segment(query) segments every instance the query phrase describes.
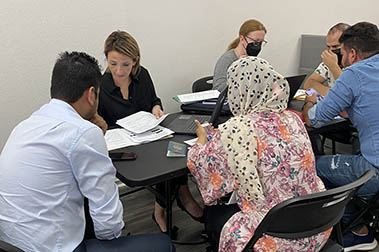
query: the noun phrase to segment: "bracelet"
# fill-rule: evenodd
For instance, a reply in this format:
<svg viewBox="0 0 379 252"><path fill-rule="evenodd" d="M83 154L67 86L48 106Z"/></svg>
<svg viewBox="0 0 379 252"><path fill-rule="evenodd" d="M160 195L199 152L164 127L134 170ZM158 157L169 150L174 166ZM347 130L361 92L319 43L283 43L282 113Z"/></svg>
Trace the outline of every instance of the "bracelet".
<svg viewBox="0 0 379 252"><path fill-rule="evenodd" d="M317 104L317 102L314 102L309 100L305 102L302 107L302 110L304 110L304 106L305 107L307 103L312 103L314 107L315 104Z"/></svg>

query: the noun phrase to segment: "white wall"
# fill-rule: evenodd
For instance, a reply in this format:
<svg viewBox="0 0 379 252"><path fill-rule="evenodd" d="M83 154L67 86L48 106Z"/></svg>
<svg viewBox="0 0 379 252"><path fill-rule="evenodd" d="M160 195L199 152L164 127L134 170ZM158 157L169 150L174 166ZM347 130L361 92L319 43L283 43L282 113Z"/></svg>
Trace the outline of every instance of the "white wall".
<svg viewBox="0 0 379 252"><path fill-rule="evenodd" d="M363 0L353 6L353 2L341 0L325 1L284 0L280 1L226 0L211 1L201 0L165 0L161 1L145 0L132 1L126 0L101 1L97 0L73 0L69 1L47 0L1 0L0 13L0 39L2 43L0 50L0 113L1 118L0 149L2 148L15 125L27 117L43 104L49 101L49 91L52 66L59 52L67 50L76 50L85 51L94 56L105 66L105 59L102 53L103 42L109 33L116 29L126 30L136 38L141 48L142 64L150 70L158 95L162 98L165 111L170 112L179 111L179 106L170 98L176 94L190 92L192 82L199 77L213 74L213 68L217 59L225 50L227 46L238 34L238 30L243 21L254 17L263 22L268 30L266 38L269 42L260 55L268 60L284 75L295 74L298 69L300 34L325 34L330 26L341 21L353 24L364 20L379 24L379 0Z"/></svg>

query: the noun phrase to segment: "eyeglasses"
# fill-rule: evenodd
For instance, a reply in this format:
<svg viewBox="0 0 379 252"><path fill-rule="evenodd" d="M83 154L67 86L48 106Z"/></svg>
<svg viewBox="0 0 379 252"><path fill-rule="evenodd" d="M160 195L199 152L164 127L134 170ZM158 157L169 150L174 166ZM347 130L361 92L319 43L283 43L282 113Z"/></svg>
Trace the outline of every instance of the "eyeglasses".
<svg viewBox="0 0 379 252"><path fill-rule="evenodd" d="M262 47L266 45L268 42L265 40L261 41L251 38L247 36L245 36L245 40L249 43L253 43L255 47L256 46L262 45ZM253 42L248 42L246 38L247 38Z"/></svg>

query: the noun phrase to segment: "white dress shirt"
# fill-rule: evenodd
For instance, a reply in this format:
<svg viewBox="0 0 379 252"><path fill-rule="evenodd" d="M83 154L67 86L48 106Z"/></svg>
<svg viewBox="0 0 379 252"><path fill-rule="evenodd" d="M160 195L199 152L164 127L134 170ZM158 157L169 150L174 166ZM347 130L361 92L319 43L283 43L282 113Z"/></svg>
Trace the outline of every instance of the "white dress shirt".
<svg viewBox="0 0 379 252"><path fill-rule="evenodd" d="M49 103L43 106L14 129L2 151L0 158L0 240L4 240L26 251L73 251L83 240L85 228L83 197L87 197L89 201L90 213L93 219L96 237L100 239L112 239L120 236L123 225L123 208L119 198L117 186L114 182L116 171L108 155L104 137L100 128L88 121L83 119L70 105L62 100L52 99Z"/></svg>

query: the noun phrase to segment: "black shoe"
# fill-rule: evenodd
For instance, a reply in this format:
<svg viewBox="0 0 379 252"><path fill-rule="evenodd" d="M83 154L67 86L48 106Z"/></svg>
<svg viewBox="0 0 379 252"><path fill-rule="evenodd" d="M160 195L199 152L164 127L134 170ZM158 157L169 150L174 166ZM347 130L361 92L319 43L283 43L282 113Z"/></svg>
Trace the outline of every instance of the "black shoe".
<svg viewBox="0 0 379 252"><path fill-rule="evenodd" d="M204 212L202 216L198 217L193 216L191 213L186 210L184 206L180 200L179 195L176 196L176 201L178 206L181 210L185 212L194 220L201 223L205 223L205 219Z"/></svg>
<svg viewBox="0 0 379 252"><path fill-rule="evenodd" d="M173 226L171 230L171 238L172 240L176 240L178 235L179 228L177 226ZM152 218L152 220L155 222L161 233L167 234L168 236L168 231L163 232L160 227L160 226L157 222L153 211Z"/></svg>

